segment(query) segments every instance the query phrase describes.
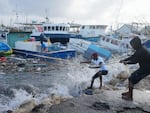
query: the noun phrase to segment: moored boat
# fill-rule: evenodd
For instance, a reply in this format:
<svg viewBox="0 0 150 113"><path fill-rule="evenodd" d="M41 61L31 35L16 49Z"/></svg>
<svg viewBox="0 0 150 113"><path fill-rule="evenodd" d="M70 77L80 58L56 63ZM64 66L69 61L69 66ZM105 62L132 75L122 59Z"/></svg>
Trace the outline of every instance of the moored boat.
<svg viewBox="0 0 150 113"><path fill-rule="evenodd" d="M53 44L48 42L44 42L44 45L45 43L47 50L42 52L41 47L42 49L40 41L32 40L30 38L30 34L32 33L28 32L10 32L7 37L8 44L13 48L13 52L16 54L20 54L25 56L28 57L38 57L48 59L55 59L59 58L63 59L75 57L76 53L77 52L73 49L69 49L63 46L60 45L62 44Z"/></svg>
<svg viewBox="0 0 150 113"><path fill-rule="evenodd" d="M100 37L98 36L106 34L105 33L105 31L107 27L107 25L82 25L81 24L79 33L81 36L81 38L89 41L96 42L100 40Z"/></svg>
<svg viewBox="0 0 150 113"><path fill-rule="evenodd" d="M99 40L98 44L104 47L105 48L106 48L115 52L121 53L128 52L129 48L130 50L129 39L120 39L114 38L110 36L105 36L107 35L103 36L100 36L100 42Z"/></svg>

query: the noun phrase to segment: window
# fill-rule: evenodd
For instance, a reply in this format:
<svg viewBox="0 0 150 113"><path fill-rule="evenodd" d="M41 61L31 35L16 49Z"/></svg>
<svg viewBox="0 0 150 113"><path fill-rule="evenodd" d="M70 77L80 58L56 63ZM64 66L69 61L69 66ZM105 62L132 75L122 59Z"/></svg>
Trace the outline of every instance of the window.
<svg viewBox="0 0 150 113"><path fill-rule="evenodd" d="M47 29L46 25L45 27L44 25L44 31L48 30Z"/></svg>
<svg viewBox="0 0 150 113"><path fill-rule="evenodd" d="M62 26L60 26L60 31L62 31Z"/></svg>
<svg viewBox="0 0 150 113"><path fill-rule="evenodd" d="M52 30L51 29L50 25L49 27L48 25L48 31Z"/></svg>
<svg viewBox="0 0 150 113"><path fill-rule="evenodd" d="M65 31L65 27L63 27L63 31Z"/></svg>
<svg viewBox="0 0 150 113"><path fill-rule="evenodd" d="M58 26L56 26L56 31L58 31Z"/></svg>
<svg viewBox="0 0 150 113"><path fill-rule="evenodd" d="M52 25L52 31L56 30L55 29L54 25L53 27Z"/></svg>

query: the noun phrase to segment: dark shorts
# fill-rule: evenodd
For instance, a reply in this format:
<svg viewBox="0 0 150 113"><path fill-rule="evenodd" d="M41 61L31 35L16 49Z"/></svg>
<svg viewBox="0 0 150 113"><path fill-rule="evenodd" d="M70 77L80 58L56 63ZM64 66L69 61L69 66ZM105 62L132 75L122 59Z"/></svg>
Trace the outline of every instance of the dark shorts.
<svg viewBox="0 0 150 113"><path fill-rule="evenodd" d="M46 45L44 43L40 46L44 49L46 48Z"/></svg>
<svg viewBox="0 0 150 113"><path fill-rule="evenodd" d="M141 70L143 69L139 69L137 70L131 74L132 75L128 78L129 80L132 84L136 84L137 83L145 77L149 75L150 73L149 69L148 71Z"/></svg>
<svg viewBox="0 0 150 113"><path fill-rule="evenodd" d="M103 71L98 71L92 78L94 79L100 77L102 75L107 75L108 74L108 70L101 70Z"/></svg>

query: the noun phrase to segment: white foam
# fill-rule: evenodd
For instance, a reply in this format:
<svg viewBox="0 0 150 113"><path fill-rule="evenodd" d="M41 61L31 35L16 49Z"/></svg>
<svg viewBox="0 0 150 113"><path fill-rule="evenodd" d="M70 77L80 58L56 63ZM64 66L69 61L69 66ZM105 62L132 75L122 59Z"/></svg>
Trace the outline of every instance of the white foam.
<svg viewBox="0 0 150 113"><path fill-rule="evenodd" d="M18 108L16 107L20 107L18 106L25 101L31 100L33 96L32 95L27 93L25 90L20 89L18 90L14 90L15 94L15 96L10 102L8 105L9 111L11 109L12 110Z"/></svg>

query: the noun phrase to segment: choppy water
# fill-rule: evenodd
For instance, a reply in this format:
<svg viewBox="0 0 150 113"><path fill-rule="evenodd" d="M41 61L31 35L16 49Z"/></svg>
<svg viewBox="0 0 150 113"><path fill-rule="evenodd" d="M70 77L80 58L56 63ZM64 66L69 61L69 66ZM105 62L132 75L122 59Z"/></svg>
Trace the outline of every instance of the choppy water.
<svg viewBox="0 0 150 113"><path fill-rule="evenodd" d="M97 70L88 68L88 64L82 64L78 63L82 60L78 59L73 59L75 60L66 61L68 62L64 64L65 65L60 68L56 70L53 70L46 74L34 74L30 73L14 74L13 73L9 75L1 74L0 75L0 113L7 110L12 110L16 108L22 103L26 100L30 100L33 99L40 103L44 97L48 96L50 94L55 94L63 96L71 96L75 97L80 95L81 91L86 88L90 84L91 78L97 71ZM122 67L115 65L119 68L115 68L116 70L114 70L107 75L104 79L106 81L110 79L111 79L111 75L114 73L116 74L117 71L121 71ZM99 79L95 81L94 85L99 86ZM113 67L108 66L108 68L114 68L114 65L113 63Z"/></svg>

